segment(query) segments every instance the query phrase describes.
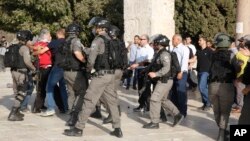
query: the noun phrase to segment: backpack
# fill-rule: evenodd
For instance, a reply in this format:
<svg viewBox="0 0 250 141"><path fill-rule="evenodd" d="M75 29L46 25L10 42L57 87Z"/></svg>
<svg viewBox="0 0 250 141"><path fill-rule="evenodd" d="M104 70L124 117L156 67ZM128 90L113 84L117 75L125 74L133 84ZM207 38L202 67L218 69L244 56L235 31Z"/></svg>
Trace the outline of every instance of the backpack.
<svg viewBox="0 0 250 141"><path fill-rule="evenodd" d="M16 68L25 68L24 61L23 62L23 57L19 54L19 50L22 45L20 44L13 44L9 46L6 50L4 59L4 63L5 67Z"/></svg>
<svg viewBox="0 0 250 141"><path fill-rule="evenodd" d="M104 40L105 44L105 49L107 46L108 56L108 62L109 64L111 69L124 69L127 65L128 60L127 55L127 50L125 46L125 43L120 41L119 39L111 39L109 40L105 37L101 35L99 36Z"/></svg>
<svg viewBox="0 0 250 141"><path fill-rule="evenodd" d="M176 76L180 71L181 73L181 66L180 66L176 52L170 51L168 49L169 54L170 52L171 58L171 66L170 70L171 68L170 72L171 70L170 76L172 77L176 77Z"/></svg>
<svg viewBox="0 0 250 141"><path fill-rule="evenodd" d="M231 81L235 79L235 69L231 61L232 61L230 57L231 52L227 50L218 50L218 51L214 53L211 59L211 65L210 69L209 80L210 82L219 81Z"/></svg>

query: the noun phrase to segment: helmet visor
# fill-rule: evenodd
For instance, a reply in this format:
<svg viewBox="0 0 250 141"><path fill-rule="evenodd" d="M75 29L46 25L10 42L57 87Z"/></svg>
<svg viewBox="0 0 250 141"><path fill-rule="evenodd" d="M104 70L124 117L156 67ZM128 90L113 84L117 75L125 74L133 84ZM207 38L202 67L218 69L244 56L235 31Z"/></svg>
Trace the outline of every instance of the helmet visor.
<svg viewBox="0 0 250 141"><path fill-rule="evenodd" d="M94 17L89 21L88 26L91 27L95 26L98 21L102 19L99 17Z"/></svg>

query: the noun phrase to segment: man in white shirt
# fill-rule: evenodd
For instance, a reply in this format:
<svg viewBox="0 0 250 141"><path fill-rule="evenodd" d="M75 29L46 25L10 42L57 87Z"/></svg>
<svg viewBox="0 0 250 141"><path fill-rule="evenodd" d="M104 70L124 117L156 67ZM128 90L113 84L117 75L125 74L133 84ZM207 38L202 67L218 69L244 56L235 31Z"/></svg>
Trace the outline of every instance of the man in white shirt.
<svg viewBox="0 0 250 141"><path fill-rule="evenodd" d="M189 64L188 79L187 81L189 86L189 89L192 89L192 91L195 91L197 87L198 80L197 77L197 73L196 69L197 65L197 59L196 54L197 50L195 46L191 43L192 41L191 37L188 35L187 37L186 35L185 42L185 46L189 48L190 52L189 59Z"/></svg>
<svg viewBox="0 0 250 141"><path fill-rule="evenodd" d="M141 88L142 89L144 82L144 74L141 74L141 73L145 68L145 67L153 58L154 53L154 49L149 45L149 36L145 34L144 34L140 36L141 41L140 43L141 47L138 51L137 49L136 63L130 66L130 69L136 69L138 72L138 85L139 99L138 101L140 105L136 108L133 110L136 112L140 111L144 109L144 110L148 110L149 108L149 104L147 101L147 100L151 93L150 86L150 84L147 85L145 91L142 93L140 93Z"/></svg>
<svg viewBox="0 0 250 141"><path fill-rule="evenodd" d="M178 60L180 64L181 68L181 72L178 73L176 78L174 78L174 84L173 89L174 87L174 93L171 98L171 99L175 105L176 105L180 112L185 118L187 114L187 90L186 85L188 73L188 69L189 53L190 53L188 48L184 45L182 43L182 39L181 35L177 34L175 34L172 39L172 43L174 48L173 51L174 52L177 54Z"/></svg>

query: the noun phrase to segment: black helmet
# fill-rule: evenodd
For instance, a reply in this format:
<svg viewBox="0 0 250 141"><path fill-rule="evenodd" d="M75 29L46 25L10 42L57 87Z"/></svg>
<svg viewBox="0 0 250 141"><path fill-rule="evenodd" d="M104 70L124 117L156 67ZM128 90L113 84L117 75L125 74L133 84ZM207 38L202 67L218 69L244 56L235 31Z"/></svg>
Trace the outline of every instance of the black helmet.
<svg viewBox="0 0 250 141"><path fill-rule="evenodd" d="M33 38L32 32L31 34L31 31L27 30L21 30L16 33L16 38L21 41L25 41L25 42L30 40L31 42Z"/></svg>
<svg viewBox="0 0 250 141"><path fill-rule="evenodd" d="M71 25L70 23L66 29L66 32L69 33L80 33L82 30L82 28L80 27L81 26L75 23L71 23Z"/></svg>
<svg viewBox="0 0 250 141"><path fill-rule="evenodd" d="M114 37L118 37L120 34L120 29L117 27L113 25L111 25L108 32L109 36Z"/></svg>
<svg viewBox="0 0 250 141"><path fill-rule="evenodd" d="M161 34L155 38L153 42L155 46L156 45L160 45L164 47L165 47L169 46L169 42L170 40L164 35Z"/></svg>
<svg viewBox="0 0 250 141"><path fill-rule="evenodd" d="M214 42L216 47L221 48L230 47L230 46L232 42L231 37L228 35L224 33L217 33L214 38Z"/></svg>
<svg viewBox="0 0 250 141"><path fill-rule="evenodd" d="M89 21L88 26L92 27L93 26L94 26L102 28L107 28L107 30L110 26L110 22L107 20L101 17L94 17Z"/></svg>

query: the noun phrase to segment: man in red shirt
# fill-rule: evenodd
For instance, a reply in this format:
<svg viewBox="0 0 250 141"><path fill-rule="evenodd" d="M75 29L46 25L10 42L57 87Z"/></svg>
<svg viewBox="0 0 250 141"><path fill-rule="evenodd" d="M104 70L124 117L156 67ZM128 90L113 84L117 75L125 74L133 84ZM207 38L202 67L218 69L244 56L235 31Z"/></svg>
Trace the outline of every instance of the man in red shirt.
<svg viewBox="0 0 250 141"><path fill-rule="evenodd" d="M48 78L52 65L52 55L47 45L51 40L51 36L50 31L46 29L42 29L40 33L38 42L35 43L33 49L33 55L35 55L38 59L36 66L38 69L39 70L38 74L37 87L38 85L36 98L32 109L33 114L34 113L40 113L41 111L41 109L46 109L44 105L46 94L46 86Z"/></svg>

